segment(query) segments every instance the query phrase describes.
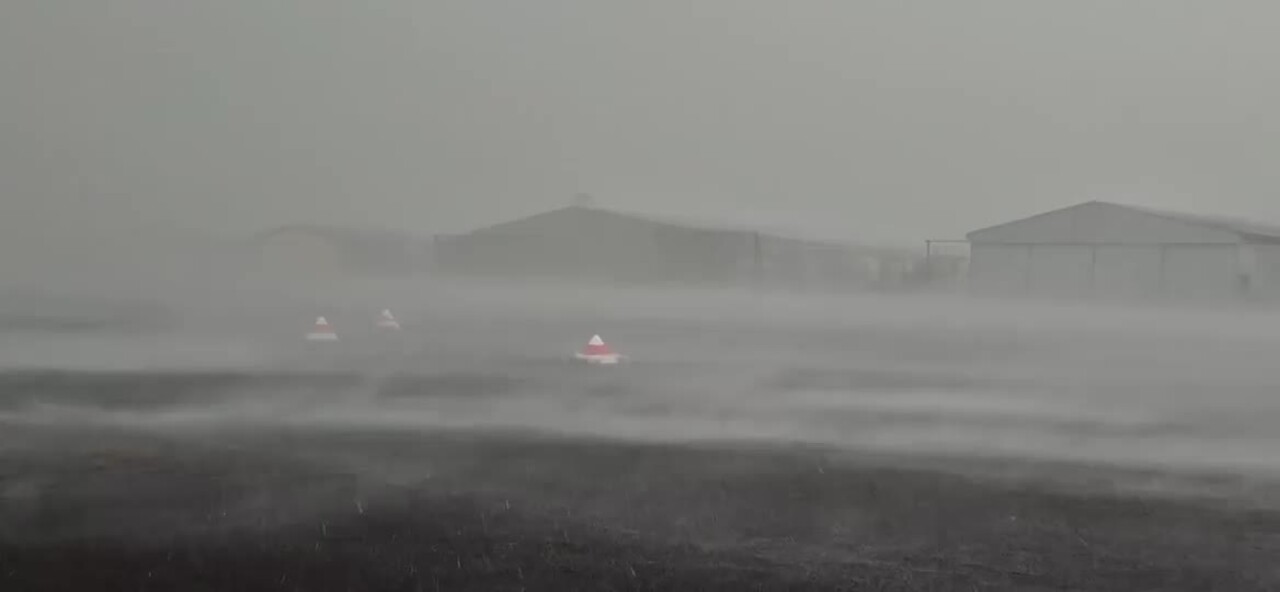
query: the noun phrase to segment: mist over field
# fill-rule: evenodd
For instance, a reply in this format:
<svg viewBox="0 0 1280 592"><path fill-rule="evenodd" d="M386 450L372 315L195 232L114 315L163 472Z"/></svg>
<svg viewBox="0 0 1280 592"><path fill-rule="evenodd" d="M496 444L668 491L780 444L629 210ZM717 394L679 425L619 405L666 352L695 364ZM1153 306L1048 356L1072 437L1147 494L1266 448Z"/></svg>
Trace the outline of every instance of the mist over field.
<svg viewBox="0 0 1280 592"><path fill-rule="evenodd" d="M184 295L155 292L151 298L72 298L10 303L5 318L29 321L6 330L0 348L11 384L34 372L154 375L174 396L152 393L154 408L127 403L131 395L66 379L67 399L6 389L3 419L6 423L114 425L166 434L295 428L407 431L447 428L515 430L647 442L734 442L825 445L855 451L1082 462L1102 466L1217 472L1271 478L1276 470L1274 422L1280 412L1272 352L1280 343L1280 314L1264 310L1132 307L978 299L951 294L855 295L760 293L714 289L660 289L375 279L298 286L209 281ZM596 332L632 361L618 368L579 368L570 357ZM318 314L329 318L341 340L330 345L302 340ZM391 308L404 328L393 334L375 328L376 313Z"/></svg>

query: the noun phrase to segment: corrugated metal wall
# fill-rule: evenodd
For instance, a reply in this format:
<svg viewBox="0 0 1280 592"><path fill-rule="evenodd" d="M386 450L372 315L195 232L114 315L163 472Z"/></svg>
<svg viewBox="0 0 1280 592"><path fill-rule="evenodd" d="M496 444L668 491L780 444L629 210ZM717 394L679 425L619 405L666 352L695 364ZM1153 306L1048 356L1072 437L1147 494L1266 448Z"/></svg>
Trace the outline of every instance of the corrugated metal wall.
<svg viewBox="0 0 1280 592"><path fill-rule="evenodd" d="M1280 251L1268 251L1252 281L1245 283L1250 270L1244 269L1242 252L1252 247L1234 244L1154 245L1109 245L975 244L972 248L969 287L977 293L1062 297L1095 297L1124 299L1154 297L1195 300L1208 300L1234 298L1268 289L1280 293Z"/></svg>
<svg viewBox="0 0 1280 592"><path fill-rule="evenodd" d="M1091 246L1083 245L1030 245L1029 249L1028 278L1028 293L1036 296L1073 297L1092 294L1093 274L1093 250Z"/></svg>
<svg viewBox="0 0 1280 592"><path fill-rule="evenodd" d="M1093 293L1104 298L1133 299L1153 297L1159 295L1161 290L1161 250L1159 246L1136 245L1103 245L1094 247L1093 284Z"/></svg>
<svg viewBox="0 0 1280 592"><path fill-rule="evenodd" d="M1267 300L1280 301L1280 245L1251 245L1249 249L1250 255L1248 264L1252 272L1250 284L1250 294L1260 299Z"/></svg>
<svg viewBox="0 0 1280 592"><path fill-rule="evenodd" d="M1238 245L1172 245L1163 247L1162 293L1186 299L1205 300L1222 299L1244 295L1238 264Z"/></svg>
<svg viewBox="0 0 1280 592"><path fill-rule="evenodd" d="M1009 294L1023 295L1028 293L1030 250L1028 245L1016 245L998 244L994 245L974 244L971 248L968 285L971 290L977 293L992 295Z"/></svg>

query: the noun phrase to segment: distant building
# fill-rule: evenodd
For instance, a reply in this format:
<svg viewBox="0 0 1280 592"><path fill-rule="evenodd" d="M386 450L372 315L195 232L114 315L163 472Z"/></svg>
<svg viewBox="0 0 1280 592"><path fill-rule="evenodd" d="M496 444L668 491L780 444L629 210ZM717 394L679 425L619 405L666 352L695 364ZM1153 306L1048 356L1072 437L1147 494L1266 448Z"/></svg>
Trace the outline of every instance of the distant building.
<svg viewBox="0 0 1280 592"><path fill-rule="evenodd" d="M967 236L970 243L969 286L975 292L1056 297L1155 298L1214 300L1244 297L1267 298L1280 296L1280 227L1207 216L1201 216L1093 201L974 231Z"/></svg>
<svg viewBox="0 0 1280 592"><path fill-rule="evenodd" d="M259 269L280 276L327 274L393 274L400 275L424 272L430 268L430 240L392 231L355 229L323 226L294 225L277 228L259 235L251 242Z"/></svg>
<svg viewBox="0 0 1280 592"><path fill-rule="evenodd" d="M817 289L873 287L904 273L911 255L902 252L785 237L739 228L713 228L594 208L584 205L574 205L461 235L436 239L435 252L438 268L449 273L503 277L584 279L626 283L673 284L760 285Z"/></svg>

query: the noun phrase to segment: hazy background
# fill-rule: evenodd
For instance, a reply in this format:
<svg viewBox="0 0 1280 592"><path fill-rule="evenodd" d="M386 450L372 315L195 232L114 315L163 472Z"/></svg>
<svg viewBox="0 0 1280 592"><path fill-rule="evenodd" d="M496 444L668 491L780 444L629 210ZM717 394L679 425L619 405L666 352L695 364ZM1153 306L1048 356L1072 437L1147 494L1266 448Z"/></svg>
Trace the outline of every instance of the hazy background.
<svg viewBox="0 0 1280 592"><path fill-rule="evenodd" d="M566 204L575 192L591 192L602 206L681 216L791 226L817 235L912 244L924 238L952 238L980 226L1095 197L1280 220L1273 155L1280 136L1280 73L1273 65L1280 48L1273 31L1280 7L1268 2L1112 1L1028 2L1021 0L952 2L714 0L671 2L382 0L368 5L337 0L178 2L166 0L8 0L0 5L0 257L9 272L54 261L117 260L126 245L155 237L230 237L292 221L387 226L426 232L453 232Z"/></svg>

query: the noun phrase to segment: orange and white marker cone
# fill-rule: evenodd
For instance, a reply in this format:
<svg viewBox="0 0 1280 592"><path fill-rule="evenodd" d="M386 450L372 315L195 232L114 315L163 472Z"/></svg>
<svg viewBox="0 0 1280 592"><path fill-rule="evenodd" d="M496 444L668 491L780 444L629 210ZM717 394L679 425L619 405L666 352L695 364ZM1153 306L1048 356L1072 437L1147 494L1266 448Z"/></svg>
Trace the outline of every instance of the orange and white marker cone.
<svg viewBox="0 0 1280 592"><path fill-rule="evenodd" d="M338 341L338 337L331 326L325 318L322 316L317 318L313 330L306 335L306 340L313 342L334 342Z"/></svg>
<svg viewBox="0 0 1280 592"><path fill-rule="evenodd" d="M584 350L576 354L577 359L591 364L608 365L614 365L619 363L623 358L608 346L599 335L594 335L590 340Z"/></svg>
<svg viewBox="0 0 1280 592"><path fill-rule="evenodd" d="M389 309L384 309L381 313L377 322L377 327L381 329L394 330L398 330L402 328Z"/></svg>

